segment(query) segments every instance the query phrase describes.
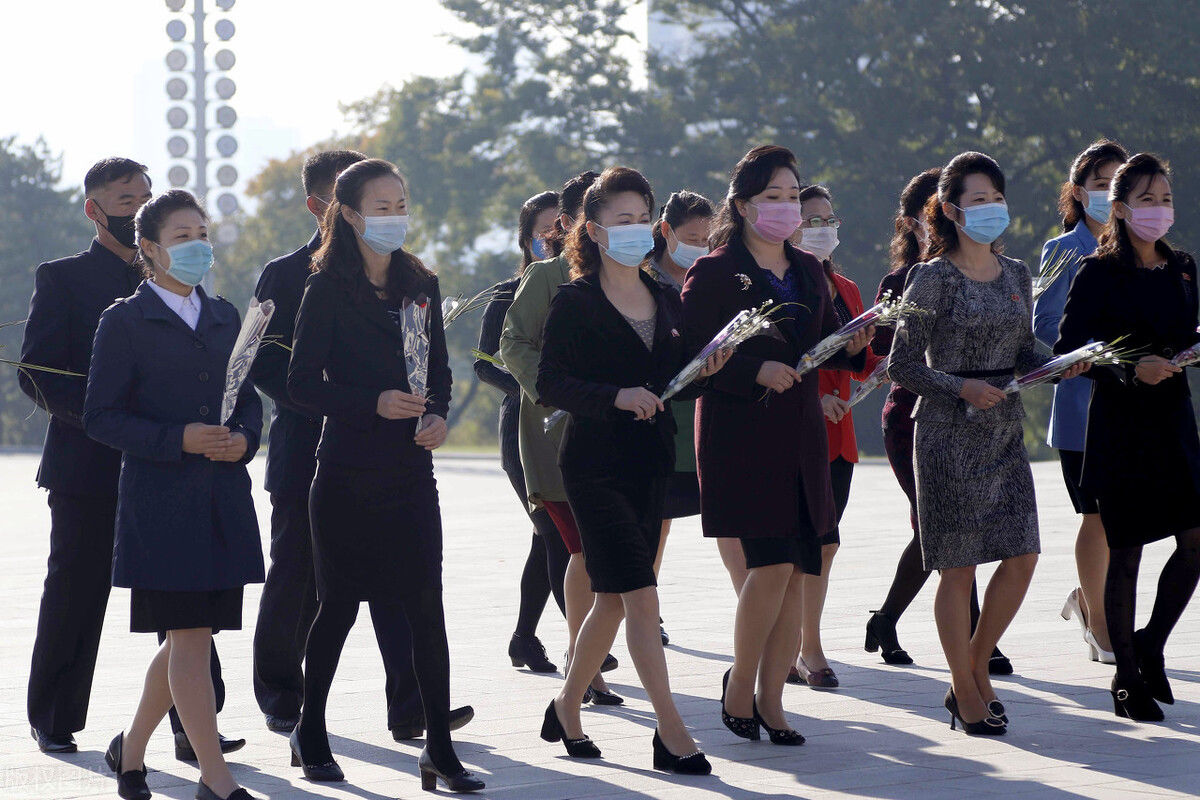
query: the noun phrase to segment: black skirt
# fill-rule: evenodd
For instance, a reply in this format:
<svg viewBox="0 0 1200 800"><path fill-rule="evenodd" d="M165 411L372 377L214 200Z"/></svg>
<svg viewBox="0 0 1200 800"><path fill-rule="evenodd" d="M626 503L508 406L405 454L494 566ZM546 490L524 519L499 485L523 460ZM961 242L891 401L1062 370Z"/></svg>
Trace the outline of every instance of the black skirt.
<svg viewBox="0 0 1200 800"><path fill-rule="evenodd" d="M661 535L662 514L666 478L627 474L571 480L564 474L564 487L579 530L587 570L594 592L619 594L657 585L653 565Z"/></svg>
<svg viewBox="0 0 1200 800"><path fill-rule="evenodd" d="M198 628L211 628L213 633L223 630L241 630L242 623L243 587L209 591L166 591L135 588L131 590L131 632L145 632L164 633L170 630L180 630Z"/></svg>
<svg viewBox="0 0 1200 800"><path fill-rule="evenodd" d="M1077 514L1094 514L1099 512L1098 502L1094 493L1082 487L1080 483L1082 474L1084 456L1083 452L1059 449L1059 453L1062 472L1069 497Z"/></svg>
<svg viewBox="0 0 1200 800"><path fill-rule="evenodd" d="M800 528L800 536L770 537L753 536L740 538L748 569L783 564L790 564L807 574L820 575L822 566L821 551L822 537L812 527L803 489L798 494Z"/></svg>
<svg viewBox="0 0 1200 800"><path fill-rule="evenodd" d="M700 514L700 494L698 476L695 471L688 472L676 471L669 476L667 483L666 494L663 512L663 519L678 519L693 516Z"/></svg>

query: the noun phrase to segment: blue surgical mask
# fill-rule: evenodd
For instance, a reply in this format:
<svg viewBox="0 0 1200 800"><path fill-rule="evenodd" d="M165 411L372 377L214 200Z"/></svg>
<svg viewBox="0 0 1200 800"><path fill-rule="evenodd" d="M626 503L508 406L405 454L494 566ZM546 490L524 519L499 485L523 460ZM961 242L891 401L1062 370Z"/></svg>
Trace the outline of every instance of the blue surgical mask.
<svg viewBox="0 0 1200 800"><path fill-rule="evenodd" d="M684 269L690 269L697 259L709 253L709 248L701 246L694 246L681 242L677 242L676 250L670 252L671 259L679 266Z"/></svg>
<svg viewBox="0 0 1200 800"><path fill-rule="evenodd" d="M1010 219L1007 204L997 202L973 206L963 209L957 206L964 216L964 223L959 226L968 237L980 244L992 244L1009 226Z"/></svg>
<svg viewBox="0 0 1200 800"><path fill-rule="evenodd" d="M636 267L641 264L654 246L652 228L650 224L629 224L608 228L597 226L608 233L608 248L600 248L617 262L628 267Z"/></svg>
<svg viewBox="0 0 1200 800"><path fill-rule="evenodd" d="M194 239L165 248L170 261L167 274L180 282L193 287L198 286L211 269L214 262L213 248L208 241L201 239Z"/></svg>
<svg viewBox="0 0 1200 800"><path fill-rule="evenodd" d="M409 219L408 215L366 216L359 214L364 223L364 229L360 236L366 244L375 252L380 255L388 255L397 250L403 245L406 237Z"/></svg>
<svg viewBox="0 0 1200 800"><path fill-rule="evenodd" d="M1085 210L1086 214L1095 221L1102 224L1106 224L1109 220L1112 202L1109 198L1107 189L1100 191L1088 191L1088 200Z"/></svg>
<svg viewBox="0 0 1200 800"><path fill-rule="evenodd" d="M547 256L547 251L545 241L540 238L536 237L532 239L530 249L536 261L544 260Z"/></svg>

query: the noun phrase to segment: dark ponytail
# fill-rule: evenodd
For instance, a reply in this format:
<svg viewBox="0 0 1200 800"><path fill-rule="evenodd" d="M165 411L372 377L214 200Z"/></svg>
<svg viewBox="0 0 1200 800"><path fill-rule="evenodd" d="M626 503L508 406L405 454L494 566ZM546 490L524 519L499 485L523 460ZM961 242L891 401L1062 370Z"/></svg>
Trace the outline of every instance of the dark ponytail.
<svg viewBox="0 0 1200 800"><path fill-rule="evenodd" d="M686 190L674 192L662 207L659 220L653 227L654 247L650 260L660 261L666 253L668 244L661 223L666 222L673 230L696 218L712 218L716 211L709 200L694 192Z"/></svg>

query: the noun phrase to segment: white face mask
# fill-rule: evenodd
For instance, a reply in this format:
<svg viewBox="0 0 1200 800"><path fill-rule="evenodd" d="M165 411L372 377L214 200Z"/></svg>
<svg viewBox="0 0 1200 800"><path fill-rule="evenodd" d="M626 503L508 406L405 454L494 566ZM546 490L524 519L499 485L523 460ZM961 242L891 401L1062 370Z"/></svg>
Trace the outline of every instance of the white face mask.
<svg viewBox="0 0 1200 800"><path fill-rule="evenodd" d="M673 261L680 267L684 269L690 269L697 259L709 253L709 248L705 246L692 246L677 240L675 250L669 252Z"/></svg>
<svg viewBox="0 0 1200 800"><path fill-rule="evenodd" d="M801 248L811 253L822 261L828 259L839 244L837 229L829 226L815 228L801 228Z"/></svg>

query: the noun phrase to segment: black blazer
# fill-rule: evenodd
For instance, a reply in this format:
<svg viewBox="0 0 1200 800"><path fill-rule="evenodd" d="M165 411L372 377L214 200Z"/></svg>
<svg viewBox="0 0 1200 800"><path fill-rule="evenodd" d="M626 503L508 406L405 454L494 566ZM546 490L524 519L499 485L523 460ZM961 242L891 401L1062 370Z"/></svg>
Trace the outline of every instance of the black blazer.
<svg viewBox="0 0 1200 800"><path fill-rule="evenodd" d="M263 580L263 559L247 464L254 458L262 429L262 402L249 379L242 386L228 427L245 435L248 446L241 463L214 462L182 451L183 430L188 423L219 424L228 361L241 327L237 310L221 297L209 298L198 288L201 312L194 332L146 283L131 297L114 304L100 319L87 389L84 422L88 435L122 452L113 571L113 586L170 591L207 591L234 588Z"/></svg>
<svg viewBox="0 0 1200 800"><path fill-rule="evenodd" d="M88 251L38 266L20 357L23 362L79 373L80 378L39 371L20 371L18 380L22 390L50 415L37 481L40 486L54 491L87 496L116 496L121 453L90 438L84 433L82 419L88 372L96 329L101 313L116 300L131 295L140 282L140 273L94 239Z"/></svg>
<svg viewBox="0 0 1200 800"><path fill-rule="evenodd" d="M641 278L654 297L657 309L653 350L648 350L635 331L605 296L596 273L561 286L552 300L544 330L544 339L536 386L540 403L570 412L558 459L565 478L576 478L630 471L664 476L674 471L676 425L667 400L667 410L646 421L638 421L631 412L617 409L613 404L620 388L643 386L659 396L687 361L682 333L682 310L678 294L640 271ZM694 389L683 396L695 397Z"/></svg>
<svg viewBox="0 0 1200 800"><path fill-rule="evenodd" d="M273 300L275 310L252 368L251 376L257 387L274 402L266 468L265 487L272 494L308 493L316 467L315 455L321 432L321 415L298 405L287 390L288 369L296 319L307 279L311 274L311 259L320 242L319 233L315 233L307 244L293 253L271 261L263 269L255 293L258 301Z"/></svg>
<svg viewBox="0 0 1200 800"><path fill-rule="evenodd" d="M503 392L499 416L499 433L502 468L509 474L521 470L519 451L518 428L521 389L519 384L511 373L484 359L477 359L472 366L479 379ZM514 295L519 283L519 278L512 278L492 286L491 299L484 310L478 342L478 349L485 354L494 355L499 351L500 339L506 314L513 302Z"/></svg>
<svg viewBox="0 0 1200 800"><path fill-rule="evenodd" d="M309 277L297 319L287 387L295 401L326 417L317 455L320 462L370 469L432 468L432 453L413 443L417 419L387 420L376 413L379 393L391 389L409 391L401 328L388 315L385 302L374 297L356 298L338 278L324 271ZM430 310L430 346L427 382L427 412L446 417L449 408L451 381L440 303L441 299L437 277L421 278L411 274L405 291L408 297L427 298ZM408 270L394 261L392 268Z"/></svg>

